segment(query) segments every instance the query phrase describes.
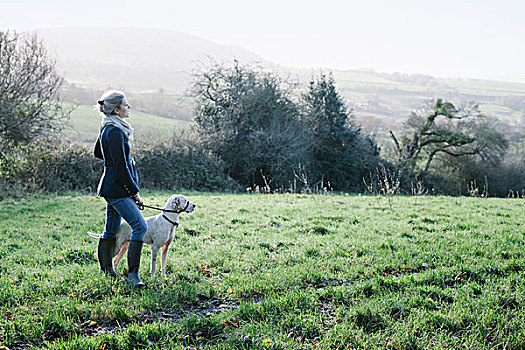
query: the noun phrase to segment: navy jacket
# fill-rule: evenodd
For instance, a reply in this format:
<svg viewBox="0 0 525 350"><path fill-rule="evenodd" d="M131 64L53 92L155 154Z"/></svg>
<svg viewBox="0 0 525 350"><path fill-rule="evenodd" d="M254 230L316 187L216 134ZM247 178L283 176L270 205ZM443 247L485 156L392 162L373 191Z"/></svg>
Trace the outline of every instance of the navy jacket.
<svg viewBox="0 0 525 350"><path fill-rule="evenodd" d="M94 156L104 160L104 172L100 180L97 191L98 195L107 198L120 198L132 196L139 192L138 181L138 175L132 159L130 156L130 146L128 141L123 132L116 126L110 124L105 127L96 143L94 149Z"/></svg>

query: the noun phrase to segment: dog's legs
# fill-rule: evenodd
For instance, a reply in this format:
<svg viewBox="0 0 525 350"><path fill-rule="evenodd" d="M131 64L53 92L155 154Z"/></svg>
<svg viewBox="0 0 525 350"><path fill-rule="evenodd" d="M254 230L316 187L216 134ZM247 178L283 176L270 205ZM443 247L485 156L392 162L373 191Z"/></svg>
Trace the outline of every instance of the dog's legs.
<svg viewBox="0 0 525 350"><path fill-rule="evenodd" d="M157 257L159 249L159 247L155 245L152 245L152 249L151 254L152 254L151 261L151 273L152 277L155 276L156 264Z"/></svg>
<svg viewBox="0 0 525 350"><path fill-rule="evenodd" d="M162 245L161 260L161 268L162 276L165 277L166 277L166 271L167 253L168 249L171 242L171 240L169 240L163 247Z"/></svg>
<svg viewBox="0 0 525 350"><path fill-rule="evenodd" d="M130 241L127 241L123 243L119 252L114 259L113 262L114 269L116 269L119 263L119 262L125 254L127 252Z"/></svg>

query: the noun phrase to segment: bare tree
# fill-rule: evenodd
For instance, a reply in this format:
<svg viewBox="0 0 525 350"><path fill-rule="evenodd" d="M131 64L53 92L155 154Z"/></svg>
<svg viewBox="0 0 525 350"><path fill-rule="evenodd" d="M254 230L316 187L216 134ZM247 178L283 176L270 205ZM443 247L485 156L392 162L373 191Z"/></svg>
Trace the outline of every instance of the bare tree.
<svg viewBox="0 0 525 350"><path fill-rule="evenodd" d="M293 181L295 170L302 164L308 161L309 139L306 132L300 123L299 112L295 103L291 100L289 91L282 88L283 82L274 74L240 64L236 60L231 68L216 63L195 73L190 93L196 98L195 120L200 134L207 148L224 161L231 176L245 186L257 185L266 186L271 181L274 188L283 188Z"/></svg>
<svg viewBox="0 0 525 350"><path fill-rule="evenodd" d="M57 93L64 79L58 74L56 67L56 61L50 57L46 49L36 33L30 34L22 34L8 31L4 32L0 31L0 153L8 145L25 144L38 137L51 134L60 130L68 119L72 109L63 107L59 102Z"/></svg>

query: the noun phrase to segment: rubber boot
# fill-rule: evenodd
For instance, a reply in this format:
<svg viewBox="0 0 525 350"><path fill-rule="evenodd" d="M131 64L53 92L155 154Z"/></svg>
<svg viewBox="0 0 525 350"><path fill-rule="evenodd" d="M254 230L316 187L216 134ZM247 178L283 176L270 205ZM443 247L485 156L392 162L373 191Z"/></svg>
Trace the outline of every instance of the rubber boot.
<svg viewBox="0 0 525 350"><path fill-rule="evenodd" d="M128 249L128 253L127 257L128 263L128 282L132 283L136 287L141 288L146 286L141 280L138 273L140 265L141 253L143 242L131 240Z"/></svg>
<svg viewBox="0 0 525 350"><path fill-rule="evenodd" d="M101 271L108 274L113 277L117 278L119 276L114 269L112 260L115 243L115 239L103 239L99 239L98 249L97 253Z"/></svg>

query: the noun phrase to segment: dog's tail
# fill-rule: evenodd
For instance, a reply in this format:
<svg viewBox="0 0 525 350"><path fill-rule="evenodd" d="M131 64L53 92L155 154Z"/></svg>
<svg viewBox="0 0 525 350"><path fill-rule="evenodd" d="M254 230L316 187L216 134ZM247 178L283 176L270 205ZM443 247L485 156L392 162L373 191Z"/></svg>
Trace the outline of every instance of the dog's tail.
<svg viewBox="0 0 525 350"><path fill-rule="evenodd" d="M102 236L102 234L99 234L93 233L89 231L88 230L87 234L92 237L95 238L101 238Z"/></svg>

